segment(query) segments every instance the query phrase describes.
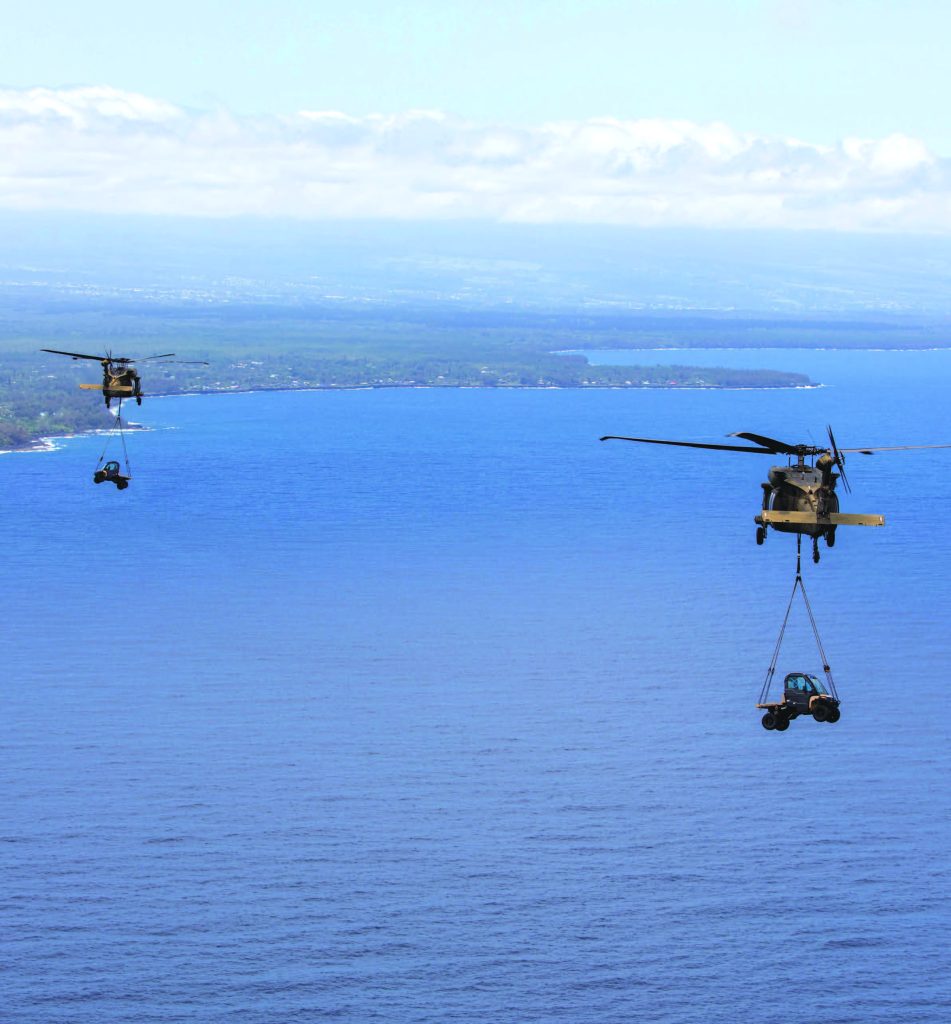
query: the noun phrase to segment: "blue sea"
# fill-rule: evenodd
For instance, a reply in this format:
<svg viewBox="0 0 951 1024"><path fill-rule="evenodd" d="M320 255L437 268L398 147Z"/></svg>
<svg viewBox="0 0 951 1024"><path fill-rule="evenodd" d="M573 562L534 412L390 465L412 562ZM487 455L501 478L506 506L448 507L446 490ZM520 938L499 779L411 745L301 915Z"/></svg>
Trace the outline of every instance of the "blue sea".
<svg viewBox="0 0 951 1024"><path fill-rule="evenodd" d="M842 447L951 442L950 352L653 352L650 360L800 369L827 386L810 390L366 390L149 399L131 416L150 429L128 434L133 483L125 493L90 480L103 438L69 438L50 452L0 456L3 656L0 853L0 1020L5 1024L283 1024L289 1022L544 1024L865 1024L951 1020L947 906L951 896L948 677L951 660L951 450L851 455L843 511L885 513L885 529L846 529L803 575L844 704L836 726L798 719L784 735L763 731L755 705L793 582L795 539L775 534L757 548L753 523L769 458L597 441L606 432L714 441L735 430L821 443L830 422ZM778 671L822 668L798 606Z"/></svg>

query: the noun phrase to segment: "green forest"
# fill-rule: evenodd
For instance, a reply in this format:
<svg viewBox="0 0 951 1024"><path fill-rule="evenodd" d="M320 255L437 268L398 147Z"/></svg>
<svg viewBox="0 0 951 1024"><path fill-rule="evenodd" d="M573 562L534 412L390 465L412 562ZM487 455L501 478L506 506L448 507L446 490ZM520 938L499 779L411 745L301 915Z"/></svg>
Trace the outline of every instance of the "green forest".
<svg viewBox="0 0 951 1024"><path fill-rule="evenodd" d="M0 328L0 448L27 448L39 438L107 428L113 423L98 393L78 390L78 383L100 383L100 365L41 352L46 347L91 353L110 352L140 359L152 352L174 352L179 360L207 360L207 367L143 361L139 365L145 395L321 388L454 387L573 388L596 387L789 387L810 384L806 375L778 371L666 366L590 366L583 355L567 353L564 349L636 347L625 333L575 318L534 318L526 321L489 315L429 317L390 312L322 317L284 309L250 307L236 310L115 308L109 311L55 308L39 316L6 317ZM671 341L653 327L640 344Z"/></svg>
<svg viewBox="0 0 951 1024"><path fill-rule="evenodd" d="M366 358L320 358L302 352L218 362L212 358L209 366L142 369L145 395L318 388L376 387L780 387L808 384L806 376L773 371L696 368L682 366L618 367L590 367L581 356L553 356L520 362L488 359L471 361L433 357L398 360ZM25 448L40 438L108 428L113 422L98 393L79 390L79 380L94 384L100 379L99 366L87 363L79 373L70 361L50 366L53 355L0 354L0 448Z"/></svg>

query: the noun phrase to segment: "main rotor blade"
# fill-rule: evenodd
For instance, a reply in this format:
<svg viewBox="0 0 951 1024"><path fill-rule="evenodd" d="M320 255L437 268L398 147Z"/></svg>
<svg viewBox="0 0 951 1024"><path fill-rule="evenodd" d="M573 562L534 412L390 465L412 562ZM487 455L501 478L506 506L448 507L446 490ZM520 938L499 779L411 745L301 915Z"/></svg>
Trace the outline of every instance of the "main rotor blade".
<svg viewBox="0 0 951 1024"><path fill-rule="evenodd" d="M68 356L74 359L86 359L100 362L104 362L108 361L108 357L101 355L95 355L83 354L59 350L45 349L39 351Z"/></svg>
<svg viewBox="0 0 951 1024"><path fill-rule="evenodd" d="M619 436L615 435L610 435L599 438L602 441L613 439L624 440L636 442L714 450L745 452L772 455L778 453L763 447L752 447L733 445L714 444L656 439Z"/></svg>
<svg viewBox="0 0 951 1024"><path fill-rule="evenodd" d="M172 360L168 360L158 365L210 365L210 363L206 361L192 361Z"/></svg>
<svg viewBox="0 0 951 1024"><path fill-rule="evenodd" d="M936 445L918 445L896 446L885 446L858 448L845 448L839 449L840 452L847 453L857 453L870 455L876 452L887 451L916 450L935 449L951 448L951 444L938 444Z"/></svg>
<svg viewBox="0 0 951 1024"><path fill-rule="evenodd" d="M143 361L157 359L163 359L175 357L175 353L169 353L167 354L159 354L151 355L146 357L142 357L137 361Z"/></svg>
<svg viewBox="0 0 951 1024"><path fill-rule="evenodd" d="M800 448L765 436L747 432L736 432L728 436L739 437L751 441L768 449L775 454L796 454Z"/></svg>

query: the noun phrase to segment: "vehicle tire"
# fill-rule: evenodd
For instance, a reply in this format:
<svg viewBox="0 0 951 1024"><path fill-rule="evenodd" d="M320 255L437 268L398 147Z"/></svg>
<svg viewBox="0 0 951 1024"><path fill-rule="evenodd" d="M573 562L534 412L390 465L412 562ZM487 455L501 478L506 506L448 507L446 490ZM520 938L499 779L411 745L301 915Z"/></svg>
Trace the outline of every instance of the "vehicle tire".
<svg viewBox="0 0 951 1024"><path fill-rule="evenodd" d="M774 727L776 731L784 731L788 729L790 722L789 718L783 715L781 715L776 717L776 719Z"/></svg>
<svg viewBox="0 0 951 1024"><path fill-rule="evenodd" d="M829 714L829 709L825 704L820 702L814 705L812 712L812 716L816 722L824 722L828 720Z"/></svg>
<svg viewBox="0 0 951 1024"><path fill-rule="evenodd" d="M128 482L124 481L119 481L117 484L117 488L120 490L126 489L128 486Z"/></svg>
<svg viewBox="0 0 951 1024"><path fill-rule="evenodd" d="M764 542L765 538L765 532L763 527L757 527L756 532L756 544L761 546Z"/></svg>
<svg viewBox="0 0 951 1024"><path fill-rule="evenodd" d="M771 731L776 728L776 718L772 712L767 712L762 716L761 723L764 729Z"/></svg>
<svg viewBox="0 0 951 1024"><path fill-rule="evenodd" d="M835 708L829 709L826 721L832 724L838 722L841 716L840 708Z"/></svg>
<svg viewBox="0 0 951 1024"><path fill-rule="evenodd" d="M800 711L788 711L788 717L790 721L797 719L800 715Z"/></svg>

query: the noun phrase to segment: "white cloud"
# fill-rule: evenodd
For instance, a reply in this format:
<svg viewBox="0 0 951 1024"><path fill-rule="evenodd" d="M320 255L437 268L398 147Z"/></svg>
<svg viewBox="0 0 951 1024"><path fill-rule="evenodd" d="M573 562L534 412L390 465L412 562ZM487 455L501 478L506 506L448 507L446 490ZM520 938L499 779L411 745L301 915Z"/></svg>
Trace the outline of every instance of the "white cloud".
<svg viewBox="0 0 951 1024"><path fill-rule="evenodd" d="M899 134L874 140L847 138L835 147L745 133L721 123L701 124L680 120L598 118L525 127L474 123L431 110L357 117L334 111L305 111L282 117L239 117L224 111L189 111L158 99L105 87L68 89L0 90L0 207L219 216L253 214L313 218L478 218L504 221L891 230L951 232L951 171L919 141Z"/></svg>
<svg viewBox="0 0 951 1024"><path fill-rule="evenodd" d="M84 87L65 90L38 88L26 90L0 90L0 124L19 120L37 123L68 123L77 128L88 129L98 123L102 126L124 122L155 123L177 119L184 116L184 112L170 103L107 87Z"/></svg>

